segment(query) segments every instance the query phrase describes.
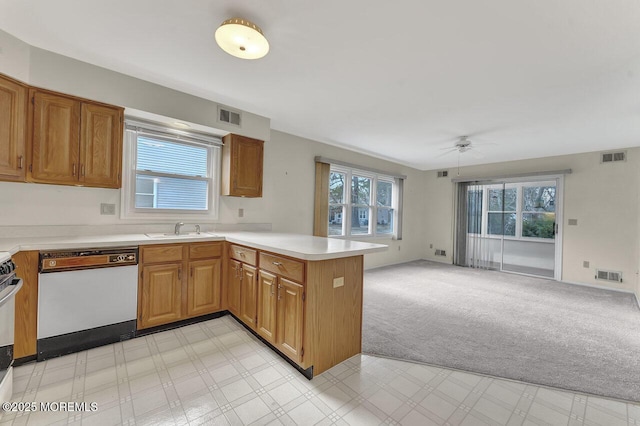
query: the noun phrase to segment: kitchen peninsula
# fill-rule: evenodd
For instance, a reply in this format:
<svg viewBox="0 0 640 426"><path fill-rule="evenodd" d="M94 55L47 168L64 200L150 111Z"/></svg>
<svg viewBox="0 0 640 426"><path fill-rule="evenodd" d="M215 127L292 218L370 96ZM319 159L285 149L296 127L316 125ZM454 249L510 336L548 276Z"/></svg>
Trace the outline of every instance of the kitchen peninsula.
<svg viewBox="0 0 640 426"><path fill-rule="evenodd" d="M363 258L365 254L387 250L386 245L294 234L263 232L204 233L183 235L163 234L144 234L0 239L0 250L11 253L25 282L22 307L16 314L16 359L35 357L36 347L38 304L38 271L41 266L40 250L103 249L124 246L139 246L137 282L132 284L137 290L137 336L151 332L230 313L249 330L285 358L309 378L326 370L361 351L363 272Z"/></svg>

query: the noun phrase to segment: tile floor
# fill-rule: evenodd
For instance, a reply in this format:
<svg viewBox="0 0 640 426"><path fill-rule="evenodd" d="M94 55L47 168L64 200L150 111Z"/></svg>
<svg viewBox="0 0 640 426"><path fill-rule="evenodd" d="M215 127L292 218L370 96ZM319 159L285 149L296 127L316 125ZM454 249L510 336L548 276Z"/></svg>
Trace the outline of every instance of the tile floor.
<svg viewBox="0 0 640 426"><path fill-rule="evenodd" d="M631 404L423 365L363 355L358 355L309 381L227 315L221 318L46 361L15 368L14 401L57 401L96 402L99 408L94 412L42 412L24 413L6 412L0 419L0 426L15 425L75 424L80 425L239 425L243 424L324 425L580 425L640 425L640 405Z"/></svg>

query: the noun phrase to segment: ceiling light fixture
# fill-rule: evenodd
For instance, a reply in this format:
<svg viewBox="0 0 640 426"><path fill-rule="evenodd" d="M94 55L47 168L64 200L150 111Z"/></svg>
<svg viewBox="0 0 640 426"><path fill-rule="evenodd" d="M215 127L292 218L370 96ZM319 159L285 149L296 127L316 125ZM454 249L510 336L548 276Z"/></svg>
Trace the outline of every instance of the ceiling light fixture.
<svg viewBox="0 0 640 426"><path fill-rule="evenodd" d="M247 20L239 18L233 18L225 20L215 32L215 38L218 45L226 52L233 56L244 59L258 59L264 57L269 51L269 44L262 31L257 25Z"/></svg>

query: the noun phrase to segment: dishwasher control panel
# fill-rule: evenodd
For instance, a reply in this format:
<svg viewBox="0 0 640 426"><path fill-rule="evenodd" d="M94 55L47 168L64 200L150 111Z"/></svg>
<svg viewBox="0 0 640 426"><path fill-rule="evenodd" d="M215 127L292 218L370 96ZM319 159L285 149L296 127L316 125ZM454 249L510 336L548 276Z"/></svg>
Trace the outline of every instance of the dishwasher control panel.
<svg viewBox="0 0 640 426"><path fill-rule="evenodd" d="M127 247L123 248L93 249L68 251L70 250L64 250L40 252L40 258L39 273L67 271L110 267L130 265L136 265L138 262L138 247Z"/></svg>

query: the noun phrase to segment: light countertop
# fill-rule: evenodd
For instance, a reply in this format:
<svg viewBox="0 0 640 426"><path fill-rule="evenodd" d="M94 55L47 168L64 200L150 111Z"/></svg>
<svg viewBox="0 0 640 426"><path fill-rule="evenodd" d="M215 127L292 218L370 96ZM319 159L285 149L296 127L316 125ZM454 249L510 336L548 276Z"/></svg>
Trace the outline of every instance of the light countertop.
<svg viewBox="0 0 640 426"><path fill-rule="evenodd" d="M387 249L387 245L332 238L324 238L298 234L263 232L217 232L213 233L203 233L197 236L193 236L162 238L152 238L144 234L128 234L83 236L8 238L0 238L0 250L14 254L19 251L40 250L75 249L162 244L199 242L210 241L226 241L301 259L314 261L353 256L383 251Z"/></svg>

